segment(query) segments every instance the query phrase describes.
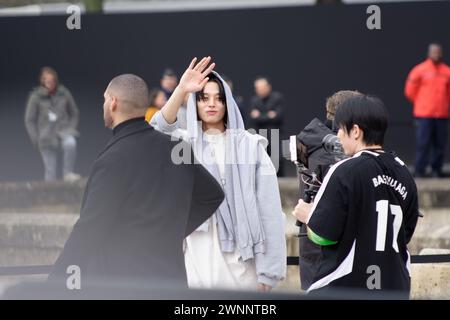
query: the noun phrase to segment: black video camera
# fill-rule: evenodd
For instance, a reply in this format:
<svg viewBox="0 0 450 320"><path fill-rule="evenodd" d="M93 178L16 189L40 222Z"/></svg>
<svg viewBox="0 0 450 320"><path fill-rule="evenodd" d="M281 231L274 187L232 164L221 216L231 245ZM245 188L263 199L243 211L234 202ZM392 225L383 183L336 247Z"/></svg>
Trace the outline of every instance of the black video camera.
<svg viewBox="0 0 450 320"><path fill-rule="evenodd" d="M346 158L342 145L340 142L339 138L335 135L330 133L323 137L322 142L322 146L326 152L335 156L337 162Z"/></svg>
<svg viewBox="0 0 450 320"><path fill-rule="evenodd" d="M314 198L315 195L320 187L321 182L318 177L316 172L313 171L308 168L309 161L309 155L306 147L299 139L299 135L296 136L292 135L289 141L282 141L285 145L282 146L283 154L284 158L294 163L297 167L297 171L300 183L305 183L308 187L301 196L306 203L310 203ZM327 134L322 139L321 147L330 155L334 156L336 163L346 157L343 151L342 146L337 136L332 134ZM289 142L289 146L285 143Z"/></svg>
<svg viewBox="0 0 450 320"><path fill-rule="evenodd" d="M292 162L297 166L300 196L305 203L311 203L314 199L321 185L321 181L324 177L326 172L331 165L345 158L342 147L339 140L332 130L327 127L319 119L313 119L305 128L302 132L297 135L290 136L289 141L283 141L282 148L283 157ZM296 225L301 227L301 222L297 220ZM303 233L298 236L305 236Z"/></svg>

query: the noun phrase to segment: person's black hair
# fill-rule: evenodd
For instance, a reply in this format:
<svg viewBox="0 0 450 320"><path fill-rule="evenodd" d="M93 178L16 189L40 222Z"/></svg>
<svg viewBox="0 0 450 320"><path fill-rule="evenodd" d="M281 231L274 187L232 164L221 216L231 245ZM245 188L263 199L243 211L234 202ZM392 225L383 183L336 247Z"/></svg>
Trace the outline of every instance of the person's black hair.
<svg viewBox="0 0 450 320"><path fill-rule="evenodd" d="M268 76L264 75L260 75L256 77L255 78L254 82L258 81L259 80L266 80L266 82L270 85L272 85L271 79Z"/></svg>
<svg viewBox="0 0 450 320"><path fill-rule="evenodd" d="M222 82L215 74L211 73L207 76L209 78L208 82L214 82L218 84L219 90L219 98L226 106L226 99L225 90ZM202 90L196 93L196 100L197 102L204 98L204 87Z"/></svg>
<svg viewBox="0 0 450 320"><path fill-rule="evenodd" d="M159 88L153 88L149 93L149 105L154 107L155 105L155 101L159 93L163 93L164 95L164 91Z"/></svg>
<svg viewBox="0 0 450 320"><path fill-rule="evenodd" d="M214 73L210 73L207 77L209 78L207 82L212 82L217 83L217 84L219 88L219 97L220 101L224 104L225 108L225 113L224 118L225 124L227 121L227 108L225 90L224 86L222 82ZM204 87L202 90L196 93L196 100L197 102L203 99L204 97Z"/></svg>
<svg viewBox="0 0 450 320"><path fill-rule="evenodd" d="M344 129L347 134L351 131L353 125L357 125L363 130L363 140L366 145L383 145L385 133L388 125L388 117L386 109L382 101L378 98L362 94L359 96L351 97L342 103L336 111L334 122L335 127Z"/></svg>
<svg viewBox="0 0 450 320"><path fill-rule="evenodd" d="M177 77L177 76L174 70L170 68L167 68L163 71L162 76L163 77L167 76L170 77Z"/></svg>

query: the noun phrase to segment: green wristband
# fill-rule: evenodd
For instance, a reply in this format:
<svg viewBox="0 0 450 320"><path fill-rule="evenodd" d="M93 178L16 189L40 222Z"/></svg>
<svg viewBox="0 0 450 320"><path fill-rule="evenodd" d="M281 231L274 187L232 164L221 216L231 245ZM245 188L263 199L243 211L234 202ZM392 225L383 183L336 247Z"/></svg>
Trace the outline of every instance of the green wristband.
<svg viewBox="0 0 450 320"><path fill-rule="evenodd" d="M333 245L337 243L337 241L334 241L326 239L320 236L315 233L308 227L307 230L307 234L309 239L313 242L319 245L324 246Z"/></svg>

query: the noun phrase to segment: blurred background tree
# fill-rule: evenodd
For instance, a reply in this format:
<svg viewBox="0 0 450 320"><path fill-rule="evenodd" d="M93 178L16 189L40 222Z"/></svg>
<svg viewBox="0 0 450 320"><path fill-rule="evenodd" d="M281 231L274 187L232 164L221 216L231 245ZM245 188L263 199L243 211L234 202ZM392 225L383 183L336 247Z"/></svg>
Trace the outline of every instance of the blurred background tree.
<svg viewBox="0 0 450 320"><path fill-rule="evenodd" d="M103 0L83 0L84 5L87 12L95 13L98 12L102 12L103 6Z"/></svg>

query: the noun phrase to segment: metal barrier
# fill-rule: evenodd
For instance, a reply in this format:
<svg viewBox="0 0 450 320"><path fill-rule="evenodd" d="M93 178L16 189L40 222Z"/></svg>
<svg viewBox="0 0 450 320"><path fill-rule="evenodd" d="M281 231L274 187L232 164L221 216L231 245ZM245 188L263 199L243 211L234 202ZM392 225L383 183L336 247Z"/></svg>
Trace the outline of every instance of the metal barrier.
<svg viewBox="0 0 450 320"><path fill-rule="evenodd" d="M42 275L49 274L53 266L51 265L38 265L32 266L16 266L0 267L0 276L9 276L32 275ZM439 263L450 263L450 254L440 254L436 255L415 255L411 256L411 263L414 264ZM287 256L287 265L299 265L299 256Z"/></svg>
<svg viewBox="0 0 450 320"><path fill-rule="evenodd" d="M450 263L450 254L440 254L436 255L415 255L411 256L411 263L414 264L436 263ZM287 259L287 265L298 265L299 263L299 257L297 256L288 256Z"/></svg>

